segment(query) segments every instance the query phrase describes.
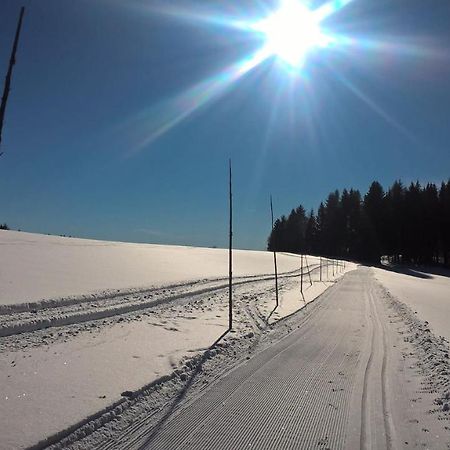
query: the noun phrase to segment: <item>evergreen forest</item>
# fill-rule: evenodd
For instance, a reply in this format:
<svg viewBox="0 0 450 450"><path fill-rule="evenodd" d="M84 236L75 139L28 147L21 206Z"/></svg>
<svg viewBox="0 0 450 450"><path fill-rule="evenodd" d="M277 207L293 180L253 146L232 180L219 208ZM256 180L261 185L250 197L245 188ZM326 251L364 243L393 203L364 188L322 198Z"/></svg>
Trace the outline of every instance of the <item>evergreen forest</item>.
<svg viewBox="0 0 450 450"><path fill-rule="evenodd" d="M389 189L385 190L379 182L374 181L365 195L354 189L331 192L325 201L321 202L317 210L307 213L302 205L297 206L288 216L283 215L276 220L268 240L268 250L318 255L378 263L382 256L388 256L394 262L421 264L441 264L449 266L450 260L450 180L437 186L431 182L422 187L418 181L406 187L399 181L395 181Z"/></svg>

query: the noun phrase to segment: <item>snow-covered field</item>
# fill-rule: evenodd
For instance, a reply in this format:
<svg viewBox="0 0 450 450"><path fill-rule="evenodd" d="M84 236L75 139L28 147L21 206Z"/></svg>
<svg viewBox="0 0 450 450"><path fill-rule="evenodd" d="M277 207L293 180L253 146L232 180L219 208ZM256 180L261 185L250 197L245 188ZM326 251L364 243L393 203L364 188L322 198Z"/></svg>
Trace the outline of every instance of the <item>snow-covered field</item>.
<svg viewBox="0 0 450 450"><path fill-rule="evenodd" d="M296 346L303 370L310 371L315 355L328 361L317 366L338 380L344 372L334 373L334 364L353 355L359 355L356 361L350 422L355 429L348 437L348 444L361 442L357 425L367 421L373 406L392 415L395 427L378 423L375 430L405 439L412 433L425 447L444 442L447 429L440 423L449 416L444 408L450 398L448 374L448 355L450 295L450 277L405 268L394 270L360 268L336 284L345 273L356 268L356 264L329 261L310 256L304 259L303 296L300 291L300 259L298 255L278 254L279 280L279 306L275 309L275 286L273 274L273 255L268 252L235 250L234 255L233 306L233 329L228 331L228 252L223 249L216 249L107 242L0 231L0 449L33 448L120 448L125 441L130 448L139 448L139 441L182 397L184 406L196 401L229 371L244 365L248 359L264 360L265 349L272 351L286 339L295 343L295 329L304 341ZM379 399L377 384L383 366L386 372L381 382L385 397L382 405L364 403L360 398ZM378 438L367 435L367 426L360 426L364 442L376 442ZM299 372L288 352L284 357L294 373ZM330 390L324 377L326 395L345 391ZM341 321L349 314L355 316L352 324ZM302 382L307 385L315 378L314 371ZM389 377L398 377L397 382L390 384ZM317 401L326 401L319 391Z"/></svg>
<svg viewBox="0 0 450 450"><path fill-rule="evenodd" d="M99 241L83 239L41 235L23 232L9 231L0 231L0 304L11 304L37 302L48 299L82 295L107 291L146 288L198 280L224 277L228 275L227 249L220 249ZM241 250L235 250L233 261L234 265L233 272L236 277L254 275L271 274L273 270L272 255L268 252ZM299 258L292 255L280 254L278 260L280 273L299 269Z"/></svg>
<svg viewBox="0 0 450 450"><path fill-rule="evenodd" d="M450 399L448 372L448 355L450 296L450 277L406 268L391 270L361 268L336 284L345 273L356 268L356 264L329 261L310 256L304 259L303 296L300 291L300 259L298 255L278 254L279 280L279 306L275 309L275 287L273 273L273 254L266 252L234 250L233 329L228 331L228 255L227 250L96 241L8 231L0 232L0 449L33 448L95 448L128 442L128 436L138 439L181 395L187 405L220 380L223 375L288 338L292 340L295 329L323 356L337 349L338 341L350 346L340 356L360 355L355 378L352 426L362 421L358 414L368 415L372 407L361 402L360 395L379 399L379 392L364 381L369 376L376 385L382 366L399 378L398 383L382 385L397 401L385 400L383 410L391 405L391 413L395 419L397 437L412 434L426 446L446 438L436 436L448 414L443 409ZM299 344L306 371L313 352ZM347 327L338 321L347 314L356 314L357 320ZM359 441L357 431L350 433L348 443ZM334 372L332 357L324 370ZM334 342L329 341L334 335L341 336Z"/></svg>
<svg viewBox="0 0 450 450"><path fill-rule="evenodd" d="M108 242L2 231L0 235L0 304L4 304L0 316L0 374L0 448L25 448L85 422L89 416L110 417L120 412L122 403L153 383L166 377L183 381L193 359L197 358L226 332L228 323L227 250ZM223 347L233 349L230 358L242 356L255 335L263 333L275 322L297 311L318 296L346 271L354 269L353 263L338 267L324 263L320 282L319 258L309 257L305 260L304 298L300 295L299 276L300 259L296 255L278 254L280 307L274 312L273 254L266 252L235 250L234 255L234 329L221 340Z"/></svg>

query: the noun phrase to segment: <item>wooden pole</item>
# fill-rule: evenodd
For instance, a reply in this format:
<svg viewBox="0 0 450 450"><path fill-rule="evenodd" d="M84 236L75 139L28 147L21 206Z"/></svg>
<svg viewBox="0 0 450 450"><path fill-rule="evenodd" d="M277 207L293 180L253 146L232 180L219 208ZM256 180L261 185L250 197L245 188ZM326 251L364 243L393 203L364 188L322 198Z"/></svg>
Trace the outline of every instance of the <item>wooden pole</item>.
<svg viewBox="0 0 450 450"><path fill-rule="evenodd" d="M3 93L0 106L0 146L2 139L2 133L7 101L9 95L12 75L13 67L16 61L16 55L22 24L25 8L21 7L19 18L12 50L10 58L9 65L5 80ZM0 156L4 153L0 152Z"/></svg>
<svg viewBox="0 0 450 450"><path fill-rule="evenodd" d="M274 263L275 283L276 303L276 309L279 305L278 287L277 268L277 261L276 252L274 249L273 253ZM274 221L273 206L272 197L270 194L270 203L271 215L272 227L272 231L273 233L274 225Z"/></svg>
<svg viewBox="0 0 450 450"><path fill-rule="evenodd" d="M313 284L311 276L311 274L306 254L305 255L305 260L308 276L309 274L310 285L312 286Z"/></svg>
<svg viewBox="0 0 450 450"><path fill-rule="evenodd" d="M301 293L303 297L303 254L301 254Z"/></svg>
<svg viewBox="0 0 450 450"><path fill-rule="evenodd" d="M232 173L231 158L229 161L229 330L233 329L232 328L233 312L232 295L232 235L233 237L232 228Z"/></svg>
<svg viewBox="0 0 450 450"><path fill-rule="evenodd" d="M320 282L322 282L322 258L320 255Z"/></svg>

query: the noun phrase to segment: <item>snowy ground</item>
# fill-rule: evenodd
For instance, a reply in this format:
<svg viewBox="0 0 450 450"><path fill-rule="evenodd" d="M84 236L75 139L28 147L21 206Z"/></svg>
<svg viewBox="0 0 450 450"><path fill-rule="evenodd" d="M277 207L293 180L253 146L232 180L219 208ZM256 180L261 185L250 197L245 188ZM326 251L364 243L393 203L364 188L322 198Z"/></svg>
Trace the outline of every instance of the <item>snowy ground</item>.
<svg viewBox="0 0 450 450"><path fill-rule="evenodd" d="M141 289L205 279L222 278L228 276L228 250L220 249L113 242L51 236L12 231L0 231L0 305L35 302L49 299L100 293L110 294L115 290ZM272 255L267 252L234 250L233 270L235 277L254 275L271 274L273 270ZM278 260L280 273L299 269L299 260L291 254L280 254Z"/></svg>
<svg viewBox="0 0 450 450"><path fill-rule="evenodd" d="M445 338L450 342L450 270L441 270L436 274L423 268L402 268L400 267L395 270L386 270L378 268L374 268L376 277L389 291L392 295L403 302L411 308L421 319L429 322L430 327L434 333Z"/></svg>
<svg viewBox="0 0 450 450"><path fill-rule="evenodd" d="M374 278L372 269L361 267L346 275L307 307L269 327L258 328L258 318L254 316L254 331L229 334L208 350L184 361L171 378L151 386L77 429L65 439L52 446L52 450L67 448L79 450L87 448L125 450L175 448L179 449L290 448L377 449L424 448L440 450L450 447L450 368L448 342L432 333L427 323L419 319L409 307L395 298ZM252 292L242 293L240 306L249 305ZM271 288L267 283L257 297ZM253 322L241 321L243 329ZM288 282L284 289L290 290Z"/></svg>
<svg viewBox="0 0 450 450"><path fill-rule="evenodd" d="M120 413L129 400L158 380L168 379L166 383L183 382L193 362L227 330L227 254L225 250L103 242L45 236L14 232L1 232L0 299L4 305L0 320L0 382L2 389L0 400L0 448L24 448L41 442L40 447L52 442L44 440L52 435L55 441L91 418L107 422ZM278 254L280 277L280 307L275 311L274 282L272 276L273 255L267 252L235 251L234 330L222 339L221 345L230 349L229 359L241 357L255 337L265 333L273 323L293 313L315 298L344 273L344 268L324 263L320 282L319 260L311 256L305 261L304 294L300 295L299 256ZM347 264L346 271L353 269L355 265Z"/></svg>

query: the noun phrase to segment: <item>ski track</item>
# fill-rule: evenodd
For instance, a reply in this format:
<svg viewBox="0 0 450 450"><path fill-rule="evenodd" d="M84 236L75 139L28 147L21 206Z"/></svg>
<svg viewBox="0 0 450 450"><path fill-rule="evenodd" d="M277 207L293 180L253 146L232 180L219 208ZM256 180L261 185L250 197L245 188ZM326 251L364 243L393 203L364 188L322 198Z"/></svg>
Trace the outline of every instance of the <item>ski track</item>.
<svg viewBox="0 0 450 450"><path fill-rule="evenodd" d="M313 314L307 316L298 329L276 344L263 351L221 379L199 397L187 405L176 410L166 422L155 426L151 421L135 424L118 439L99 447L103 450L122 449L218 449L254 448L312 449L345 449L349 405L360 360L360 350L363 344L363 335L357 333L357 327L348 325L363 317L363 305L354 309L354 302L360 301L361 293L353 288L356 279L347 278L327 291L322 297ZM335 295L343 291L352 295L341 296L337 306ZM366 287L361 282L361 291ZM371 300L366 298L364 305Z"/></svg>
<svg viewBox="0 0 450 450"><path fill-rule="evenodd" d="M390 362L391 348L395 348L401 338L389 327L389 305L368 269L363 268L349 273L338 283L324 293L307 314L287 321L297 329L230 371L189 400L174 407L173 411L161 417L147 417L133 424L120 435L95 448L103 450L211 449L224 450L251 448L260 449L337 449L355 448L375 450L400 448L394 419L408 409L409 400L396 398L396 405L391 404L394 386L389 385L394 370ZM418 433L414 424L406 424L402 417L402 427L409 426L412 433ZM247 313L254 317L255 312L250 305ZM397 382L403 378L392 377Z"/></svg>
<svg viewBox="0 0 450 450"><path fill-rule="evenodd" d="M241 286L236 307L242 312L238 334L254 329L255 333L254 350L247 350L233 361L223 359L216 368L207 365L204 373L200 362L192 376L182 389L149 410L137 408L116 419L122 424L110 433L99 428L96 437L70 441L76 449L93 448L100 450L193 449L233 450L246 448L265 449L306 449L333 450L358 448L374 450L404 448L430 448L450 448L450 440L444 442L447 427L432 418L431 412L441 421L449 419L449 414L424 408L420 427L408 414L412 392L442 392L435 405L441 405L449 397L443 390L450 385L443 375L447 363L445 359L436 364L433 358L418 357L422 375L413 384L398 367L399 344L411 342L418 347L414 352L406 354L406 349L401 350L403 358L414 358L433 347L433 353L448 358L448 350L443 341L432 336L423 338L416 331L423 325L397 301L393 300L373 278L370 269L361 268L347 274L300 313L287 316L267 331L264 308L259 300L272 289L270 281L259 282L258 291ZM289 276L280 284L280 289L291 288L295 280ZM407 388L401 396L397 395L399 386ZM416 367L404 359L402 367ZM438 376L431 377L427 373L431 367ZM415 445L406 447L406 439Z"/></svg>
<svg viewBox="0 0 450 450"><path fill-rule="evenodd" d="M224 283L225 278L198 280L185 284L167 286L140 291L132 291L120 294L116 293L106 296L94 297L80 297L75 304L73 299L60 299L60 301L53 300L49 303L12 305L21 309L17 310L9 308L0 312L0 338L8 337L56 327L60 327L94 321L102 327L102 320L127 314L150 310L162 305L192 303L193 299L209 294L224 292L228 287L228 283ZM273 275L263 274L257 276L239 277L234 280L233 287L253 286L274 280ZM254 304L246 309L246 314L251 316L257 330L266 325L264 315ZM280 282L293 280L299 277L299 270L280 273L278 277ZM320 265L310 265L308 273L318 277ZM33 305L36 309L31 309Z"/></svg>
<svg viewBox="0 0 450 450"><path fill-rule="evenodd" d="M224 290L228 288L228 283L224 283L225 278L210 280L199 280L186 284L163 287L158 289L154 288L136 293L131 293L98 298L79 298L76 303L72 299L68 304L66 299L61 299L61 303L52 303L50 307L45 303L34 307L38 308L30 310L30 306L24 311L9 310L0 314L0 337L5 337L23 333L31 332L52 327L57 327L108 318L128 313L144 310L179 300L189 301L192 297ZM273 275L265 275L235 278L233 287L273 280ZM298 277L299 270L279 274L279 279ZM311 265L309 273L318 272L319 265Z"/></svg>
<svg viewBox="0 0 450 450"><path fill-rule="evenodd" d="M361 402L361 424L360 449L384 448L388 450L392 450L392 437L394 433L388 405L387 384L387 332L383 324L386 318L380 319L380 308L372 286L367 286L367 298L365 312L366 327L370 329L369 348L366 350L369 355L364 371L363 392ZM374 410L376 411L379 398L381 398L381 410L378 410L378 415L374 414ZM377 386L377 392L372 388ZM380 422L380 414L383 418Z"/></svg>

